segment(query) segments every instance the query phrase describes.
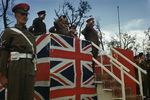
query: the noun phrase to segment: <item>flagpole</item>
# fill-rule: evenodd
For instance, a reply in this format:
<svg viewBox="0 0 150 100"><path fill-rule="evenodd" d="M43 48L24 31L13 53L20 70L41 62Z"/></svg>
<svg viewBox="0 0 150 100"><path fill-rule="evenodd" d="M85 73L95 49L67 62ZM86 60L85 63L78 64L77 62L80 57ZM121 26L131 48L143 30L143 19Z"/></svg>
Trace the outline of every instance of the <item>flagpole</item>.
<svg viewBox="0 0 150 100"><path fill-rule="evenodd" d="M119 10L119 6L117 6L118 18L118 25L119 35L119 39L120 49L121 47L121 38L120 25L120 21Z"/></svg>

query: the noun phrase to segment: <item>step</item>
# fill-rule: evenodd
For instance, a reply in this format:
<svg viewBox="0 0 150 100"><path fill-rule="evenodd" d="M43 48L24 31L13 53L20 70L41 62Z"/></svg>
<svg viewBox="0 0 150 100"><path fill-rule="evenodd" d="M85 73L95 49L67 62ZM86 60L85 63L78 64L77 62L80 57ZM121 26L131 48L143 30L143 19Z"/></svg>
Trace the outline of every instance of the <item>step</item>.
<svg viewBox="0 0 150 100"><path fill-rule="evenodd" d="M123 100L123 98L112 98L112 100Z"/></svg>
<svg viewBox="0 0 150 100"><path fill-rule="evenodd" d="M117 98L121 98L122 96L122 88L120 87L113 87L112 89L112 93L113 97ZM126 87L125 90L126 96L131 96L132 95L132 91L130 87Z"/></svg>
<svg viewBox="0 0 150 100"><path fill-rule="evenodd" d="M104 72L103 74L101 73L95 73L95 80L97 81L108 80L112 80L112 78L108 73Z"/></svg>
<svg viewBox="0 0 150 100"><path fill-rule="evenodd" d="M112 89L108 88L104 88L101 90L105 91L112 92Z"/></svg>
<svg viewBox="0 0 150 100"><path fill-rule="evenodd" d="M128 96L127 95L126 100L143 100L142 97L143 96L137 95L133 96ZM119 97L121 98L112 98L112 100L123 100L123 98Z"/></svg>
<svg viewBox="0 0 150 100"><path fill-rule="evenodd" d="M107 92L109 91L105 90L107 91L103 90L103 88L102 84L97 84L97 92L98 100L111 100L112 96L112 92ZM112 90L111 89L111 91L112 91Z"/></svg>
<svg viewBox="0 0 150 100"><path fill-rule="evenodd" d="M128 96L127 95L126 100L144 100L141 98L143 97L139 95L136 95L132 96Z"/></svg>
<svg viewBox="0 0 150 100"><path fill-rule="evenodd" d="M121 87L121 86L117 81L113 79L114 80L103 80L103 84L104 82L103 87L106 88L110 88L117 87Z"/></svg>
<svg viewBox="0 0 150 100"><path fill-rule="evenodd" d="M96 81L93 83L98 84L103 84L103 81Z"/></svg>

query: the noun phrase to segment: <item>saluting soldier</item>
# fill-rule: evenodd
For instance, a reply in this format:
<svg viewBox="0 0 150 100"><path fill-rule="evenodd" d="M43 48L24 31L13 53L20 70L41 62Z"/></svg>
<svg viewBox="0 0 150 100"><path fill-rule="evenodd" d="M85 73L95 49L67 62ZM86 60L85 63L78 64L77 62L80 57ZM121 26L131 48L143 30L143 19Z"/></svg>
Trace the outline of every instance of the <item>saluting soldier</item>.
<svg viewBox="0 0 150 100"><path fill-rule="evenodd" d="M100 42L99 40L98 33L94 28L94 18L89 18L86 22L86 26L82 31L83 36L84 34L85 39L94 43L98 46L99 46ZM93 46L92 47L92 53L95 59L96 58L97 58L98 53L98 49Z"/></svg>
<svg viewBox="0 0 150 100"><path fill-rule="evenodd" d="M49 29L49 32L60 34L68 36L70 36L69 31L69 25L67 17L65 15L61 15L56 21L55 19L54 26Z"/></svg>
<svg viewBox="0 0 150 100"><path fill-rule="evenodd" d="M29 5L25 3L22 3L15 5L12 10L14 13L16 19L16 23L15 27L9 28L7 28L2 36L2 44L0 62L0 73L2 77L0 81L1 82L3 86L7 86L8 92L7 99L10 100L33 100L34 85L35 67L33 62L35 51L35 41L34 37L27 29L25 24L26 24L28 18L27 17L28 15Z"/></svg>
<svg viewBox="0 0 150 100"><path fill-rule="evenodd" d="M33 23L30 30L31 30L32 33L33 31L34 36L36 36L41 35L46 33L46 24L42 21L44 20L46 15L46 11L44 10L37 12L38 16L38 18L35 18L33 21Z"/></svg>

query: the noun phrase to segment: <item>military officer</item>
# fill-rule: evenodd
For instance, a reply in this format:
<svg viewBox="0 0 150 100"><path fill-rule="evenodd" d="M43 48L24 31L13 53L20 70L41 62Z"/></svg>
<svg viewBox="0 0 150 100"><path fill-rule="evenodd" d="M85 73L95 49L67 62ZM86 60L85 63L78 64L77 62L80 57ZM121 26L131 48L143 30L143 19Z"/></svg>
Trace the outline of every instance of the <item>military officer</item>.
<svg viewBox="0 0 150 100"><path fill-rule="evenodd" d="M88 19L87 19L86 23L86 27L83 29L81 33L84 35L85 39L94 43L99 46L100 42L99 40L98 33L94 28L94 18L90 18ZM98 49L93 46L92 47L92 53L95 59L96 58L97 58L98 53Z"/></svg>
<svg viewBox="0 0 150 100"><path fill-rule="evenodd" d="M49 29L49 32L60 34L68 36L70 36L69 31L69 25L67 17L65 15L61 15L56 21L55 19L54 26Z"/></svg>
<svg viewBox="0 0 150 100"><path fill-rule="evenodd" d="M41 35L46 33L46 24L42 21L44 20L46 15L46 11L44 10L37 12L38 16L38 18L35 18L33 21L32 28L34 29L32 29L34 36L36 36Z"/></svg>
<svg viewBox="0 0 150 100"><path fill-rule="evenodd" d="M2 44L0 62L0 74L2 77L0 81L3 86L7 86L8 92L7 99L10 100L33 100L34 82L35 71L35 67L33 62L33 58L35 53L35 41L34 37L27 29L25 24L26 24L28 18L27 17L28 15L29 5L25 3L21 3L16 5L15 5L12 10L14 13L16 19L16 23L15 27L5 29L4 33L2 36Z"/></svg>

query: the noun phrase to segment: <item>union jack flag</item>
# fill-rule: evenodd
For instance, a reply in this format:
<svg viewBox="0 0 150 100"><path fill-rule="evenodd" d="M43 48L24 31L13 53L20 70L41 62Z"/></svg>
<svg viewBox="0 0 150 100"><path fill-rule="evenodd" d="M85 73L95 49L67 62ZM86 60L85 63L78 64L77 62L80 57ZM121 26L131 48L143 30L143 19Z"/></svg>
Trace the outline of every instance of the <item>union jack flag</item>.
<svg viewBox="0 0 150 100"><path fill-rule="evenodd" d="M52 34L51 33L50 46L50 77L51 81L50 88L50 98L53 100L97 100L96 95L96 91L94 83L94 78L92 66L92 55L91 50L92 52L91 43L86 41L80 40L77 38L72 38L60 35Z"/></svg>
<svg viewBox="0 0 150 100"><path fill-rule="evenodd" d="M38 37L37 37L36 41L37 53L37 66L36 77L34 96L34 100L49 100L50 90L50 70L49 72L50 68L50 62L49 58L50 59L49 55L50 45L50 39L49 35L42 35Z"/></svg>

